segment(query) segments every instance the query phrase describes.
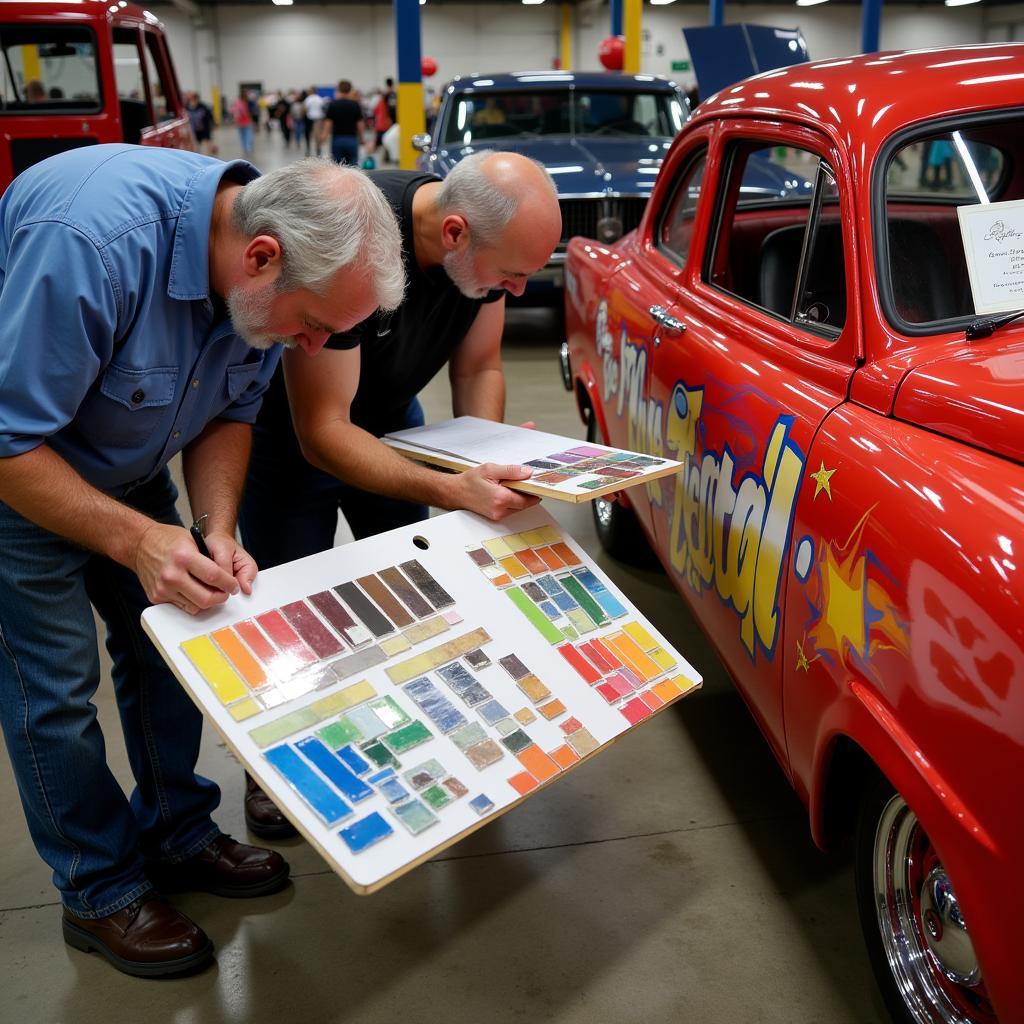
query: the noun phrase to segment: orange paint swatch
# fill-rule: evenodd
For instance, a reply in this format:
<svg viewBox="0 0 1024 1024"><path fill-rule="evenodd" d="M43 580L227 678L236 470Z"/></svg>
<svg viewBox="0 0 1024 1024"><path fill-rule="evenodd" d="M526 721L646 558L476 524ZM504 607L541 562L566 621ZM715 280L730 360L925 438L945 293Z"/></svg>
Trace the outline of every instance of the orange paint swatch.
<svg viewBox="0 0 1024 1024"><path fill-rule="evenodd" d="M563 771L579 760L579 756L566 744L550 752L550 756Z"/></svg>
<svg viewBox="0 0 1024 1024"><path fill-rule="evenodd" d="M573 566L581 564L581 560L564 542L560 542L550 545L555 553L564 561L566 565Z"/></svg>
<svg viewBox="0 0 1024 1024"><path fill-rule="evenodd" d="M670 679L666 679L655 684L650 690L662 699L663 703L667 703L679 696L680 690L674 681Z"/></svg>
<svg viewBox="0 0 1024 1024"><path fill-rule="evenodd" d="M539 556L548 568L555 570L563 568L565 564L553 550L550 546L535 548L535 554Z"/></svg>
<svg viewBox="0 0 1024 1024"><path fill-rule="evenodd" d="M550 721L565 712L566 708L563 701L556 699L538 707L538 712Z"/></svg>
<svg viewBox="0 0 1024 1024"><path fill-rule="evenodd" d="M524 796L536 788L538 784L536 779L527 772L524 771L508 779L508 781L519 794Z"/></svg>
<svg viewBox="0 0 1024 1024"><path fill-rule="evenodd" d="M511 584L512 580L509 574L504 574L494 577L491 581L494 585L499 587Z"/></svg>
<svg viewBox="0 0 1024 1024"><path fill-rule="evenodd" d="M611 647L642 680L649 681L661 674L661 670L656 663L649 658L631 638L623 633L619 635L604 638L605 644Z"/></svg>
<svg viewBox="0 0 1024 1024"><path fill-rule="evenodd" d="M259 689L267 683L267 677L261 665L245 646L231 628L227 627L214 631L211 636L222 652L228 659L239 674L251 689Z"/></svg>
<svg viewBox="0 0 1024 1024"><path fill-rule="evenodd" d="M513 555L499 559L500 563L507 573L514 578L519 578L530 574L528 570L517 557Z"/></svg>
<svg viewBox="0 0 1024 1024"><path fill-rule="evenodd" d="M654 692L653 689L645 691L640 694L641 699L653 712L664 706L664 702L657 693Z"/></svg>
<svg viewBox="0 0 1024 1024"><path fill-rule="evenodd" d="M516 755L519 761L539 782L544 782L558 774L560 769L536 744L533 744Z"/></svg>

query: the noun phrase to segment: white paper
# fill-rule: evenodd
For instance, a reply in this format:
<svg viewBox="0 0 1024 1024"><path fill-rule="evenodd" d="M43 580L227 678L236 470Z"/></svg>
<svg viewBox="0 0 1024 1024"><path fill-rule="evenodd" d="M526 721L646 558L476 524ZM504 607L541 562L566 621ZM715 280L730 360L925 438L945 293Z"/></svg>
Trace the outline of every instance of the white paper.
<svg viewBox="0 0 1024 1024"><path fill-rule="evenodd" d="M1024 309L1024 199L997 203L957 207L975 310L980 315Z"/></svg>

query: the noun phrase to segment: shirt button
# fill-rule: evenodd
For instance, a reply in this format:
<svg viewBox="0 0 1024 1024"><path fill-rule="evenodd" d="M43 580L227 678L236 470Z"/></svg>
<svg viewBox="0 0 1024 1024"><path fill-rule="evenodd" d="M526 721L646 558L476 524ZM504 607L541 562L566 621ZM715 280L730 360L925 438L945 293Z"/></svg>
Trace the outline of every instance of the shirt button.
<svg viewBox="0 0 1024 1024"><path fill-rule="evenodd" d="M197 389L199 386L200 382L198 378L197 378L192 381L191 386L193 389Z"/></svg>
<svg viewBox="0 0 1024 1024"><path fill-rule="evenodd" d="M172 439L176 439L180 438L180 431L174 431L172 435Z"/></svg>
<svg viewBox="0 0 1024 1024"><path fill-rule="evenodd" d="M136 389L131 396L131 403L138 405L145 399L145 392L141 389Z"/></svg>

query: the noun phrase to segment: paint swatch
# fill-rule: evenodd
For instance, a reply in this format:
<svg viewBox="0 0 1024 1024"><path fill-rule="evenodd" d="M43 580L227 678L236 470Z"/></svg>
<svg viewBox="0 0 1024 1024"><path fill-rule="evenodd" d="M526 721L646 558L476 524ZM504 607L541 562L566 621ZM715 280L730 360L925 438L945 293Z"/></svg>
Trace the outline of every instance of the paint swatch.
<svg viewBox="0 0 1024 1024"><path fill-rule="evenodd" d="M455 604L454 600L422 565L417 559L401 563L401 568L437 611Z"/></svg>

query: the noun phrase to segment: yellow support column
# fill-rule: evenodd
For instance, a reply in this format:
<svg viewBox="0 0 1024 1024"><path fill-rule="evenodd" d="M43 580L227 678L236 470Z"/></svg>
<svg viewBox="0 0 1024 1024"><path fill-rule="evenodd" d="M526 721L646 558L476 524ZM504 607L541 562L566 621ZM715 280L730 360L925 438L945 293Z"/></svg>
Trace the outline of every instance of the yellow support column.
<svg viewBox="0 0 1024 1024"><path fill-rule="evenodd" d="M640 57L642 26L642 0L624 0L624 25L625 45L623 70L627 73L636 74L640 72Z"/></svg>
<svg viewBox="0 0 1024 1024"><path fill-rule="evenodd" d="M571 69L571 39L572 11L569 4L563 3L561 7L560 59L561 69L566 70Z"/></svg>
<svg viewBox="0 0 1024 1024"><path fill-rule="evenodd" d="M42 82L41 64L38 47L33 44L21 45L22 66L25 78L25 84L31 81L35 81Z"/></svg>
<svg viewBox="0 0 1024 1024"><path fill-rule="evenodd" d="M221 99L219 87L214 84L211 88L211 106L215 125L220 126L221 122Z"/></svg>
<svg viewBox="0 0 1024 1024"><path fill-rule="evenodd" d="M422 83L399 82L397 86L397 115L400 128L400 168L410 170L415 169L418 154L412 145L412 135L425 132L424 90Z"/></svg>

